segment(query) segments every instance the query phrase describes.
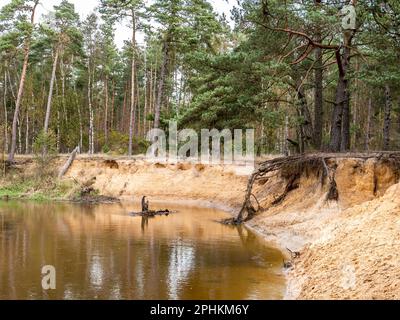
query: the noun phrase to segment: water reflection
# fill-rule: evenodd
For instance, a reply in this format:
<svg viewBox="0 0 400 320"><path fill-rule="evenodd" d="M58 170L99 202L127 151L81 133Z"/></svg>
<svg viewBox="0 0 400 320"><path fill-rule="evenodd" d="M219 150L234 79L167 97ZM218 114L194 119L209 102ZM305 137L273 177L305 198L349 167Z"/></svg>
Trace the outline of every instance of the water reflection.
<svg viewBox="0 0 400 320"><path fill-rule="evenodd" d="M0 203L0 299L200 299L277 299L282 297L284 282L281 272L281 255L278 251L268 248L260 238L245 228L228 227L214 222L227 216L223 213L213 210L174 206L168 208L180 211L167 217L162 216L149 219L130 216L126 213L139 209L130 205L112 205L86 206L63 203L56 204L20 202ZM41 288L41 267L48 264L55 265L57 272L57 290L45 291Z"/></svg>

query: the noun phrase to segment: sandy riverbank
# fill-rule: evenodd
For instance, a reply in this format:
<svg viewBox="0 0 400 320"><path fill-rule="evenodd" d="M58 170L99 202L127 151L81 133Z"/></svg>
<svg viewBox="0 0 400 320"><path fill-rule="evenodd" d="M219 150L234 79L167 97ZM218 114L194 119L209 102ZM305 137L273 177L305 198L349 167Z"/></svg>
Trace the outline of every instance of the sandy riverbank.
<svg viewBox="0 0 400 320"><path fill-rule="evenodd" d="M264 235L268 240L277 241L281 248L287 248L301 253L300 258L294 260L294 268L288 272L287 299L400 299L400 279L398 273L400 262L400 205L398 177L396 171L390 166L370 160L366 161L347 159L338 160L336 176L339 193L339 202L326 202L327 187L321 187L320 179L312 174L301 178L299 188L289 193L284 202L280 206L271 207L264 213L258 216L248 224ZM257 185L255 194L262 200L260 205L267 207L271 200L282 192L284 183L278 178L267 185Z"/></svg>
<svg viewBox="0 0 400 320"><path fill-rule="evenodd" d="M369 160L340 159L335 176L339 192L339 202L325 202L327 186L321 186L321 179L312 172L303 175L300 180L299 188L291 192L280 205L270 206L271 202L283 192L286 182L279 175L267 181L258 182L254 191L264 211L247 224L285 252L287 248L300 252L300 258L294 260L294 268L287 272L287 299L400 299L400 279L398 275L400 234L400 206L398 174L390 165ZM151 201L170 201L190 203L194 205L215 207L233 213L237 211L242 202L249 174L242 168L227 166L208 166L189 164L166 165L146 162L140 158L131 160L124 158L119 159L78 157L63 180L83 183L95 178L93 186L100 194L131 201L139 201L142 195L148 196ZM60 166L66 159L59 159L55 166Z"/></svg>

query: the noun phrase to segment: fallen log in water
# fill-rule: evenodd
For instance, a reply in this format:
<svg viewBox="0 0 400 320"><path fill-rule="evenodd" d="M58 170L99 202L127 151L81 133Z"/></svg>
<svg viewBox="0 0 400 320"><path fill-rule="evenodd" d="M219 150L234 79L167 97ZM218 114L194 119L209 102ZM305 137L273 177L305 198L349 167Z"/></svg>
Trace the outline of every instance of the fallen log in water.
<svg viewBox="0 0 400 320"><path fill-rule="evenodd" d="M146 201L146 196L143 196L141 202L142 210L139 212L130 212L129 215L134 216L150 217L159 216L167 216L173 212L168 209L162 210L149 210L149 203L150 202Z"/></svg>
<svg viewBox="0 0 400 320"><path fill-rule="evenodd" d="M159 216L167 216L172 213L175 213L167 209L164 210L160 210L156 211L152 210L137 212L130 212L129 215L132 216L152 217Z"/></svg>

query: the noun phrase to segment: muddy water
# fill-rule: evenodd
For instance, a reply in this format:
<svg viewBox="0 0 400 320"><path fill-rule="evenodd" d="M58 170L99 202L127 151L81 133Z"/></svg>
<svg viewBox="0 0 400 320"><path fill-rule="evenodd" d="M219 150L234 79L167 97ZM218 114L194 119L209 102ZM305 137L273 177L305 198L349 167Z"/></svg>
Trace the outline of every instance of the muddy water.
<svg viewBox="0 0 400 320"><path fill-rule="evenodd" d="M214 221L227 215L216 210L167 205L179 212L165 217L155 217L146 221L139 217L130 217L128 212L138 208L133 205L98 205L94 206L53 203L3 202L0 206L0 299L277 299L282 298L284 289L284 278L281 271L282 257L280 252L267 246L262 239L245 228L228 227ZM56 270L56 290L43 290L41 270L44 265L53 265Z"/></svg>

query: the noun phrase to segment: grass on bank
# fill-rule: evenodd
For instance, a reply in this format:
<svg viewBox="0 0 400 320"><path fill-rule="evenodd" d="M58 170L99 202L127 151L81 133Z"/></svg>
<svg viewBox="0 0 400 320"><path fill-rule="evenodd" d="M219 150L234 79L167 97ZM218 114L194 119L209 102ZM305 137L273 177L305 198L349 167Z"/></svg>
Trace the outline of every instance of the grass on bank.
<svg viewBox="0 0 400 320"><path fill-rule="evenodd" d="M55 170L44 168L40 166L34 166L36 167L25 170L18 168L10 169L7 173L0 176L0 199L26 199L39 201L56 200L67 200L72 198L79 193L79 187L71 181L58 180Z"/></svg>
<svg viewBox="0 0 400 320"><path fill-rule="evenodd" d="M0 199L25 199L41 201L52 200L68 200L74 198L79 194L80 186L71 181L66 181L58 179L57 174L58 168L55 160L57 155L57 143L55 134L51 130L47 133L41 132L35 140L33 150L35 155L33 163L17 163L14 167L6 167L4 150L0 160L0 164L3 169L0 174Z"/></svg>

